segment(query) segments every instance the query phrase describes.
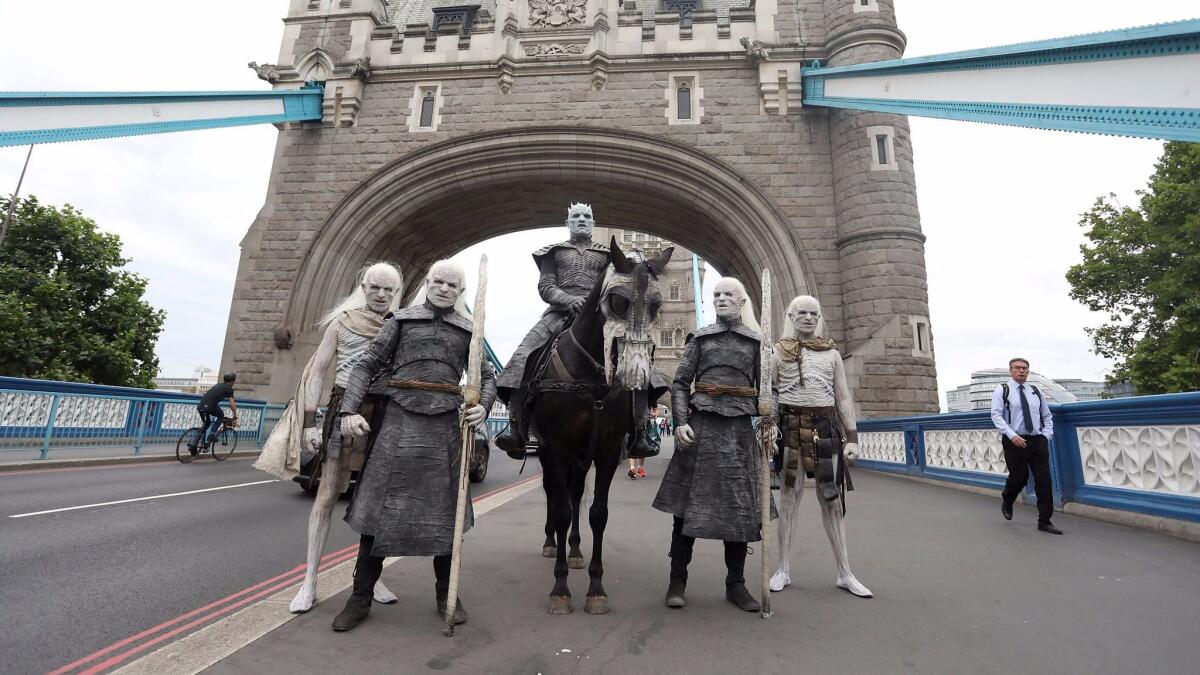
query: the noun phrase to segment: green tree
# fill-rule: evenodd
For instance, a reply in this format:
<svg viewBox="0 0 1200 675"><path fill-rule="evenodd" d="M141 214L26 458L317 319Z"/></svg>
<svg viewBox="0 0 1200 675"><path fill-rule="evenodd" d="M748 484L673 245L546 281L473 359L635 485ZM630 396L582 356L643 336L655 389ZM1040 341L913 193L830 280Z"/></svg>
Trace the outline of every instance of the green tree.
<svg viewBox="0 0 1200 675"><path fill-rule="evenodd" d="M116 235L99 232L95 222L68 205L60 209L41 205L33 196L18 201L7 237L0 247L0 366L0 375L85 382L112 385L152 387L159 368L154 349L166 315L143 300L148 281L122 268L130 260L121 256L121 241ZM9 200L0 198L0 214L7 209Z"/></svg>
<svg viewBox="0 0 1200 675"><path fill-rule="evenodd" d="M1146 189L1137 191L1141 201L1137 209L1121 206L1113 194L1098 199L1089 212L1082 214L1080 225L1086 228L1090 243L1081 246L1084 261L1067 272L1072 296L1093 310L1109 313L1109 324L1087 329L1097 353L1117 361L1110 382L1131 380L1140 394L1167 393L1200 389L1200 144L1168 142Z"/></svg>

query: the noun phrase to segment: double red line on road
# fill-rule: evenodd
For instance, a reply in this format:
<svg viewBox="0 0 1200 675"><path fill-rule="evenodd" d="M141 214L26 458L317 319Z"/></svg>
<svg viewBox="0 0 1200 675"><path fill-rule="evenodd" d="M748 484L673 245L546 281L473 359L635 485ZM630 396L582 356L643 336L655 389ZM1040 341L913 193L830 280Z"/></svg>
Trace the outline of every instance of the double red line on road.
<svg viewBox="0 0 1200 675"><path fill-rule="evenodd" d="M305 574L305 565L301 564L290 570L153 627L139 632L50 672L49 675L94 675L116 667L132 657L181 634L216 620L249 604L279 592L302 581ZM318 570L322 572L356 557L359 545L355 544L323 556ZM539 473L517 482L488 492L471 499L475 503L505 491L517 488L540 478Z"/></svg>

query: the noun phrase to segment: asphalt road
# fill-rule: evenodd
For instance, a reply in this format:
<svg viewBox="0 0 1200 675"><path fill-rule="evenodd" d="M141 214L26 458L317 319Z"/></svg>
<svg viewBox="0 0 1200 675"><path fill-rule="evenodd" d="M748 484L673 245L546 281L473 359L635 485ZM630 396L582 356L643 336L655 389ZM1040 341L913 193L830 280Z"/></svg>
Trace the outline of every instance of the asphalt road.
<svg viewBox="0 0 1200 675"><path fill-rule="evenodd" d="M312 500L295 483L271 482L245 458L216 462L206 456L189 465L171 462L86 468L0 472L0 613L4 618L0 642L4 673L47 672L127 637L285 572L303 563L307 520ZM519 465L500 452L493 452L486 480L472 487L476 495L517 481ZM337 509L326 552L353 545L358 538L341 520L345 499ZM241 487L13 518L13 515L235 485ZM521 479L541 471L533 459Z"/></svg>

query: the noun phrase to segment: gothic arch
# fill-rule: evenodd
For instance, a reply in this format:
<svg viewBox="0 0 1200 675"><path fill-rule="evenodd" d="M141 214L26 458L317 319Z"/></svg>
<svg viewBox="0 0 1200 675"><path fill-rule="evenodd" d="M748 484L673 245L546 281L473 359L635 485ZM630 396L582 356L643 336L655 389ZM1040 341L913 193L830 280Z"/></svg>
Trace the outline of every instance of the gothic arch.
<svg viewBox="0 0 1200 675"><path fill-rule="evenodd" d="M334 69L333 57L323 49L318 47L311 50L296 63L295 70L300 76L302 80L323 82L332 76Z"/></svg>
<svg viewBox="0 0 1200 675"><path fill-rule="evenodd" d="M796 293L817 293L811 267L788 218L756 185L720 160L688 146L665 139L620 130L571 127L546 127L486 132L435 144L392 162L361 183L339 203L311 241L298 270L288 304L285 323L295 331L305 331L349 284L365 259L390 259L402 265L407 279L418 279L431 262L499 234L562 223L565 205L574 200L593 203L599 224L656 234L687 247L701 255L721 273L739 276L756 299L763 265L773 270L773 302L778 308Z"/></svg>

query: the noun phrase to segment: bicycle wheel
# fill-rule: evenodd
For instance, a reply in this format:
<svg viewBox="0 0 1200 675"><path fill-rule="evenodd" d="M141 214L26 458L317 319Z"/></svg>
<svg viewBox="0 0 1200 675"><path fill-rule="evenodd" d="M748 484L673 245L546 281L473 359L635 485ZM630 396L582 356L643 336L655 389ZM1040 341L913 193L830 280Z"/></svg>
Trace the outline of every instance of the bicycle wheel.
<svg viewBox="0 0 1200 675"><path fill-rule="evenodd" d="M182 463L186 464L192 462L195 458L199 451L198 449L193 450L192 447L198 448L198 445L202 431L201 427L194 427L186 430L182 433L177 442L176 449L176 458Z"/></svg>
<svg viewBox="0 0 1200 675"><path fill-rule="evenodd" d="M222 461L231 455L236 447L238 439L237 433L235 429L231 429L226 427L219 433L217 438L212 444L212 453L215 460Z"/></svg>

